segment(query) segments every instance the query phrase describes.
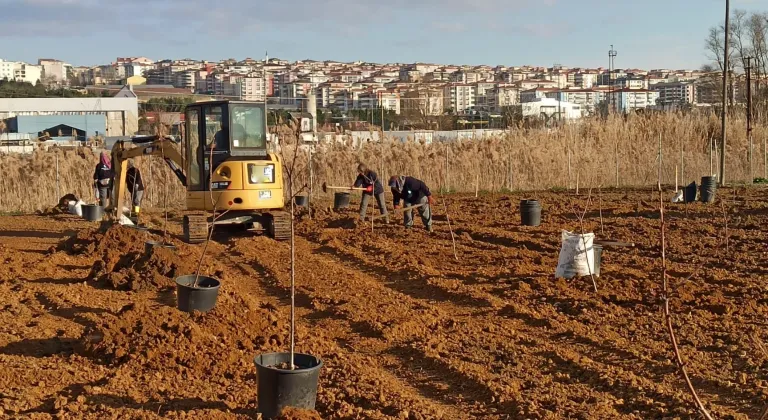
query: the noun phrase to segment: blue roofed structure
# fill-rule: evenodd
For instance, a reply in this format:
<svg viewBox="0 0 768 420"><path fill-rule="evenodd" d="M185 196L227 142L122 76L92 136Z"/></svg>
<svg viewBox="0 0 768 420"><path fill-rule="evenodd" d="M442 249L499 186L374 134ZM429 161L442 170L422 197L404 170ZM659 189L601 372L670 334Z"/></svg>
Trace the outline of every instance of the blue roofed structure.
<svg viewBox="0 0 768 420"><path fill-rule="evenodd" d="M103 115L45 115L25 116L21 115L11 118L9 126L10 131L18 133L28 133L35 137L42 136L46 133L51 137L59 137L59 135L66 137L75 135L81 140L98 135L104 136L106 131L106 117Z"/></svg>

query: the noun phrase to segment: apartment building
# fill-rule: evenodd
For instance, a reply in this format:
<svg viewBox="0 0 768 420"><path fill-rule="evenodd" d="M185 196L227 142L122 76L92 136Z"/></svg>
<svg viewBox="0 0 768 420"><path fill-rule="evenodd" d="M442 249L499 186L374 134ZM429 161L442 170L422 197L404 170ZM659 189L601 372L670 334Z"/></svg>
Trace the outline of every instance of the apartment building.
<svg viewBox="0 0 768 420"><path fill-rule="evenodd" d="M645 89L624 89L613 91L608 94L611 99L611 103L614 104L616 112L623 113L625 114L636 110L643 109L657 105L657 103L659 96L659 92Z"/></svg>
<svg viewBox="0 0 768 420"><path fill-rule="evenodd" d="M598 84L598 80L599 72L579 72L575 74L574 81L574 86L578 87L582 89L590 89Z"/></svg>
<svg viewBox="0 0 768 420"><path fill-rule="evenodd" d="M401 108L407 112L417 112L421 115L430 116L438 116L444 114L444 93L443 89L435 88L420 88L406 92L401 95Z"/></svg>
<svg viewBox="0 0 768 420"><path fill-rule="evenodd" d="M590 113L595 112L597 105L601 102L605 100L605 93L601 91L592 89L567 89L557 91L547 92L546 97L573 104L580 105L581 109L586 113Z"/></svg>
<svg viewBox="0 0 768 420"><path fill-rule="evenodd" d="M258 101L262 102L265 101L266 95L266 86L263 76L256 74L252 74L241 78L236 82L235 92L235 96L241 100L252 101Z"/></svg>
<svg viewBox="0 0 768 420"><path fill-rule="evenodd" d="M552 87L537 87L532 89L522 90L520 93L520 103L532 102L539 99L546 98L548 93L555 92L559 91L560 89Z"/></svg>
<svg viewBox="0 0 768 420"><path fill-rule="evenodd" d="M59 83L67 80L68 70L72 65L67 64L62 61L54 59L38 59L38 66L42 66L43 76L46 78Z"/></svg>
<svg viewBox="0 0 768 420"><path fill-rule="evenodd" d="M37 65L33 65L21 62L14 70L14 79L17 81L30 83L34 85L41 81L43 78L43 70L42 66Z"/></svg>
<svg viewBox="0 0 768 420"><path fill-rule="evenodd" d="M520 103L520 89L513 85L498 85L488 92L488 108L497 112L507 107L516 105Z"/></svg>
<svg viewBox="0 0 768 420"><path fill-rule="evenodd" d="M379 109L383 108L386 110L393 111L397 114L400 114L401 109L400 104L400 93L395 90L381 90L379 91L371 91L362 93L357 96L356 105L357 108L366 109Z"/></svg>
<svg viewBox="0 0 768 420"><path fill-rule="evenodd" d="M20 65L20 63L11 61L7 61L0 59L0 80L6 79L9 80L15 80L15 70L17 65Z"/></svg>
<svg viewBox="0 0 768 420"><path fill-rule="evenodd" d="M451 110L456 114L463 114L475 107L476 103L476 86L468 84L452 84L444 86L444 107L446 110Z"/></svg>
<svg viewBox="0 0 768 420"><path fill-rule="evenodd" d="M670 83L658 83L652 86L652 90L658 92L658 105L664 107L680 106L686 104L693 104L697 102L697 85L693 82L672 82Z"/></svg>

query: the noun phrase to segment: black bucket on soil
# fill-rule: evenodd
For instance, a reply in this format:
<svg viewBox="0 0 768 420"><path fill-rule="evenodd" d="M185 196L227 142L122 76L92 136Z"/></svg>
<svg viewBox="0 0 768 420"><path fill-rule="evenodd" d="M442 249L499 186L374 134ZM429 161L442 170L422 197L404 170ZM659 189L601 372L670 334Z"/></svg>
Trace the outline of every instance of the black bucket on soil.
<svg viewBox="0 0 768 420"><path fill-rule="evenodd" d="M594 270L593 274L597 277L599 277L600 276L601 258L602 260L603 246L601 245L593 245L594 259Z"/></svg>
<svg viewBox="0 0 768 420"><path fill-rule="evenodd" d="M198 311L201 312L206 312L212 309L216 303L220 286L220 282L214 278L200 275L198 280L197 287L193 286L195 282L196 275L187 275L176 278L177 306L179 310L186 312Z"/></svg>
<svg viewBox="0 0 768 420"><path fill-rule="evenodd" d="M536 200L521 200L520 204L521 224L524 226L539 226L541 223L541 207L540 203Z"/></svg>
<svg viewBox="0 0 768 420"><path fill-rule="evenodd" d="M297 206L304 207L308 206L309 201L308 196L303 195L299 195L294 197L294 202Z"/></svg>
<svg viewBox="0 0 768 420"><path fill-rule="evenodd" d="M294 363L298 368L294 370L279 368L289 366L290 360L290 353L268 353L257 356L254 361L257 367L258 385L258 410L266 420L279 416L284 408L291 407L311 410L315 408L319 375L323 363L319 358L306 354L294 353Z"/></svg>
<svg viewBox="0 0 768 420"><path fill-rule="evenodd" d="M346 192L336 192L334 195L334 209L339 210L337 209L347 208L350 203L350 194Z"/></svg>
<svg viewBox="0 0 768 420"><path fill-rule="evenodd" d="M103 219L103 209L101 206L94 204L86 204L81 206L82 216L85 220L90 221L99 221Z"/></svg>
<svg viewBox="0 0 768 420"><path fill-rule="evenodd" d="M696 201L697 191L697 186L695 182L690 183L687 187L683 188L683 198L685 203L691 203Z"/></svg>
<svg viewBox="0 0 768 420"><path fill-rule="evenodd" d="M174 251L176 250L176 246L172 244L155 241L146 241L144 246L145 254L149 254L153 248L165 248Z"/></svg>
<svg viewBox="0 0 768 420"><path fill-rule="evenodd" d="M709 203L714 202L715 198L715 194L717 189L717 181L715 176L706 176L701 178L700 197L701 202L705 203Z"/></svg>

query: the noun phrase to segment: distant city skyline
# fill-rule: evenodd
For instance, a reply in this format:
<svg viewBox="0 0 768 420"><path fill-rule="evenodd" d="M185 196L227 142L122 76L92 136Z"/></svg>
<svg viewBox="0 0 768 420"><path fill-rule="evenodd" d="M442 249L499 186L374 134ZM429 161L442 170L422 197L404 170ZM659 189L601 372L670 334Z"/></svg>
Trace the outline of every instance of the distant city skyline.
<svg viewBox="0 0 768 420"><path fill-rule="evenodd" d="M216 61L228 58L263 58L265 49L273 56L292 61L304 59L393 63L423 62L464 65L518 65L551 66L556 63L569 67L607 67L609 46L613 44L618 52L616 68L645 68L696 69L709 62L703 42L710 27L720 23L724 16L724 0L649 0L642 4L633 3L619 4L605 0L454 0L390 1L358 0L354 3L337 0L293 0L289 8L278 0L230 0L225 9L211 9L209 3L197 0L0 0L2 59L35 62L41 57L61 59L77 66L109 63L119 56L146 56L156 60L168 58L190 58ZM757 0L731 0L731 10L768 11L768 2Z"/></svg>

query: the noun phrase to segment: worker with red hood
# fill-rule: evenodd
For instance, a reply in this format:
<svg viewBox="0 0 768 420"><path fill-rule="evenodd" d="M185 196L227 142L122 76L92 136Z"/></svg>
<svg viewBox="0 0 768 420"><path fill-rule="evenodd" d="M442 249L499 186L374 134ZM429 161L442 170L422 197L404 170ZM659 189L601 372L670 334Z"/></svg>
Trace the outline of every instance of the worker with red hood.
<svg viewBox="0 0 768 420"><path fill-rule="evenodd" d="M93 176L94 182L94 188L96 192L96 197L99 201L99 205L103 207L107 207L107 200L111 199L114 176L110 157L107 151L102 151L100 157L100 161L97 165Z"/></svg>

